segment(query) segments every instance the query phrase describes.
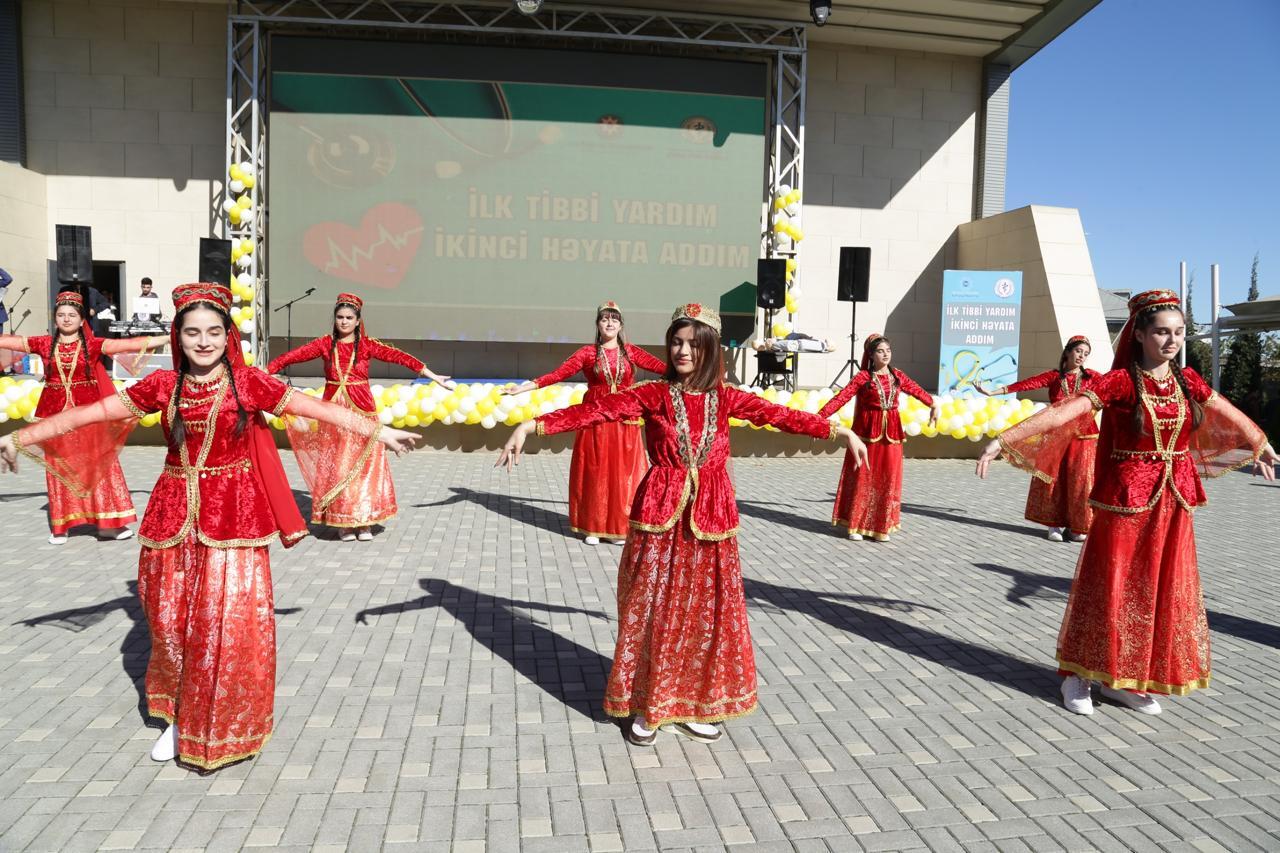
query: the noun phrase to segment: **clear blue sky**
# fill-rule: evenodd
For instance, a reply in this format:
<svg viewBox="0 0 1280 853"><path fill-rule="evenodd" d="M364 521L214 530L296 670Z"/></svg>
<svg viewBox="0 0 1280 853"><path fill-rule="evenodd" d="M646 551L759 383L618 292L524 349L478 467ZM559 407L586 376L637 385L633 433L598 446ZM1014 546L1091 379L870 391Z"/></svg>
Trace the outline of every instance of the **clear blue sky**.
<svg viewBox="0 0 1280 853"><path fill-rule="evenodd" d="M1105 0L1012 75L1006 206L1011 209L1032 203L1079 208L1099 286L1112 289L1176 288L1179 259L1196 271L1194 308L1199 321L1209 318L1209 265L1220 263L1223 303L1245 299L1252 257L1260 252L1259 278L1262 296L1280 294L1280 0Z"/></svg>

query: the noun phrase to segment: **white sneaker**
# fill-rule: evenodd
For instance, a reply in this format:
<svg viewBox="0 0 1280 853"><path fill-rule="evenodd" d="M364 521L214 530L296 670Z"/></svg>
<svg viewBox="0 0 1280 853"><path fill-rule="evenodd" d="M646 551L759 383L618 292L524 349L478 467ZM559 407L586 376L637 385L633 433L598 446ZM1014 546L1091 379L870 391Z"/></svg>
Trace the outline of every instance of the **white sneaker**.
<svg viewBox="0 0 1280 853"><path fill-rule="evenodd" d="M593 546L600 544L600 539L595 536L587 536L584 540L585 544Z"/></svg>
<svg viewBox="0 0 1280 853"><path fill-rule="evenodd" d="M1162 709L1157 701L1148 694L1131 692L1103 685L1101 689L1102 695L1143 714L1154 715L1160 714Z"/></svg>
<svg viewBox="0 0 1280 853"><path fill-rule="evenodd" d="M351 542L356 541L356 535L354 531L350 530L343 530L340 535L340 541L345 542Z"/></svg>
<svg viewBox="0 0 1280 853"><path fill-rule="evenodd" d="M54 545L65 545L69 538L64 534L51 534L48 539L49 544Z"/></svg>
<svg viewBox="0 0 1280 853"><path fill-rule="evenodd" d="M1061 686L1061 691L1064 701L1064 706L1074 714L1090 715L1095 711L1091 699L1091 682L1076 675L1070 675L1065 678Z"/></svg>
<svg viewBox="0 0 1280 853"><path fill-rule="evenodd" d="M860 534L855 532L850 531L847 535L848 539L852 541L862 541L864 537Z"/></svg>
<svg viewBox="0 0 1280 853"><path fill-rule="evenodd" d="M356 536L357 540L363 542L372 541L374 537L372 531L366 528L359 531Z"/></svg>
<svg viewBox="0 0 1280 853"><path fill-rule="evenodd" d="M624 546L626 543L626 539L625 538L621 539L617 539L609 540L610 544L617 546Z"/></svg>
<svg viewBox="0 0 1280 853"><path fill-rule="evenodd" d="M1054 527L1050 527L1047 534L1047 540L1055 542L1060 542L1064 541L1062 529Z"/></svg>
<svg viewBox="0 0 1280 853"><path fill-rule="evenodd" d="M674 727L678 733L697 741L704 743L713 743L719 740L723 734L718 725L693 722L677 723Z"/></svg>
<svg viewBox="0 0 1280 853"><path fill-rule="evenodd" d="M105 538L116 541L122 541L130 539L134 536L134 531L127 527L116 530L113 534L111 531L104 531L109 534Z"/></svg>
<svg viewBox="0 0 1280 853"><path fill-rule="evenodd" d="M149 756L155 761L164 762L172 760L176 757L178 748L178 733L175 724L169 724L162 734L156 739Z"/></svg>
<svg viewBox="0 0 1280 853"><path fill-rule="evenodd" d="M1082 534L1071 532L1069 536L1070 541L1075 542L1082 542L1086 540L1087 536L1086 534Z"/></svg>

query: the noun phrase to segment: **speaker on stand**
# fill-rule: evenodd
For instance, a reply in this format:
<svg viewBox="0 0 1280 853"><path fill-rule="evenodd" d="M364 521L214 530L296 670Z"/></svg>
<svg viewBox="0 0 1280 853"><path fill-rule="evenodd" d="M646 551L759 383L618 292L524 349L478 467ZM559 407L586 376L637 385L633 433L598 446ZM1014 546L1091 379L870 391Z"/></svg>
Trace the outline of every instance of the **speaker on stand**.
<svg viewBox="0 0 1280 853"><path fill-rule="evenodd" d="M66 285L81 285L91 283L93 279L92 261L91 228L87 226L81 226L57 224L55 228L56 246L56 273L59 283Z"/></svg>
<svg viewBox="0 0 1280 853"><path fill-rule="evenodd" d="M764 320L765 338L770 335L774 314L786 305L786 258L768 258L757 260L757 305L764 310ZM760 352L756 354L757 366L757 376L753 383L762 387L772 386L780 377L786 386L790 384L790 377L795 374L787 366L787 357L770 352Z"/></svg>
<svg viewBox="0 0 1280 853"><path fill-rule="evenodd" d="M869 247L841 247L839 269L837 283L837 300L851 302L850 357L830 385L833 389L839 383L847 370L851 381L858 369L856 355L856 304L869 300L870 266L871 251Z"/></svg>

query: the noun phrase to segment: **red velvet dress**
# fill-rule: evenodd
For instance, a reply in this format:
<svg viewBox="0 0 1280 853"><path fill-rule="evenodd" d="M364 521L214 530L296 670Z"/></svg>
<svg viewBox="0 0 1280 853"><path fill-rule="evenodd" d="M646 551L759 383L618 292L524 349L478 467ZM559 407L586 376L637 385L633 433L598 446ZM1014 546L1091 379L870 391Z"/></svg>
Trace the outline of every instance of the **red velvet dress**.
<svg viewBox="0 0 1280 853"><path fill-rule="evenodd" d="M110 468L94 487L85 491L46 469L50 529L53 534L60 535L79 525L92 524L101 530L118 529L137 520L128 487L116 457L120 445L112 438L103 438L112 427L99 427L84 431L73 439L79 441L99 440L104 452L114 457ZM28 351L41 357L45 365L45 384L36 407L35 417L46 418L71 407L95 402L115 390L99 366L104 341L97 339L90 341L87 355L81 342L57 344L55 355L53 338L47 335L27 337ZM91 377L87 371L89 365L95 365Z"/></svg>
<svg viewBox="0 0 1280 853"><path fill-rule="evenodd" d="M582 535L621 539L627 537L628 517L635 490L648 467L643 446L641 422L605 422L579 431L575 437L570 469L569 516L571 529ZM593 402L603 396L633 385L637 367L659 375L665 371L666 364L639 347L628 344L627 359L620 359L620 349L600 350L592 344L580 348L556 370L533 380L540 388L563 381L581 371L589 385L583 402Z"/></svg>
<svg viewBox="0 0 1280 853"><path fill-rule="evenodd" d="M900 394L904 392L928 406L933 406L933 397L900 370L891 368L892 376L862 370L818 412L822 418L830 417L857 395L852 430L867 444L868 464L856 469L852 453L846 452L833 510L832 524L869 538L882 539L900 529L904 434L898 410Z"/></svg>
<svg viewBox="0 0 1280 853"><path fill-rule="evenodd" d="M273 593L267 545L281 537L265 486L252 458L249 429L236 436L237 406L226 373L217 381L198 384L188 378L179 401L176 394L177 373L160 370L120 393L121 400L137 416L158 411L169 448L162 473L153 490L140 530L139 593L153 642L145 681L150 715L177 723L180 761L210 770L258 753L272 734L275 664ZM293 390L259 370L242 368L234 371L235 391L251 420L263 412L281 416ZM170 426L180 405L187 433L185 444L176 446Z"/></svg>
<svg viewBox="0 0 1280 853"><path fill-rule="evenodd" d="M1024 517L1030 521L1050 527L1063 527L1076 534L1088 534L1092 516L1089 499L1093 483L1098 431L1096 422L1090 416L1082 420L1076 431L1077 437L1064 456L1059 470L1051 483L1034 476L1030 484ZM1063 378L1057 370L1047 371L1007 386L1007 393L1017 393L1048 387L1050 404L1078 395L1100 375L1086 368L1083 377L1074 371Z"/></svg>
<svg viewBox="0 0 1280 853"><path fill-rule="evenodd" d="M1215 476L1256 459L1266 445L1266 436L1231 404L1214 393L1193 370L1184 370L1189 396L1203 405L1204 421L1193 430L1190 405L1173 377L1158 382L1142 373L1143 393L1139 398L1128 370L1112 370L1082 392L1103 415L1091 503L1095 512L1089 537L1080 557L1058 643L1057 657L1062 674L1075 674L1121 689L1183 695L1210 683L1209 634L1198 573L1192 511L1206 502L1200 476ZM1001 434L1000 443L1012 464L1041 475L1057 469L1088 409L1078 398L1065 400ZM1144 412L1142 429L1134 428L1132 414L1139 404Z"/></svg>
<svg viewBox="0 0 1280 853"><path fill-rule="evenodd" d="M382 523L395 516L398 510L393 483L384 447L380 444L371 445L351 432L328 425L291 419L288 433L301 469L313 493L311 521L334 527L366 527ZM271 361L267 371L274 375L290 365L316 359L323 359L326 380L323 399L335 402L372 419L377 419L376 406L368 384L370 362L375 359L401 365L418 374L425 368L422 362L406 353L372 338L362 338L357 356L355 343L338 343L334 359L331 337L318 338Z"/></svg>
<svg viewBox="0 0 1280 853"><path fill-rule="evenodd" d="M644 716L650 726L682 721L709 723L747 714L757 706L756 679L736 537L739 525L733 486L725 467L729 456L729 417L819 438L835 438L836 427L816 415L788 409L727 385L706 394L684 393L679 386L657 380L539 417L540 435L587 428L601 423L645 419L645 442L652 465L637 488L630 515L631 532L620 561L618 583L619 634L604 701L605 712L614 717Z"/></svg>

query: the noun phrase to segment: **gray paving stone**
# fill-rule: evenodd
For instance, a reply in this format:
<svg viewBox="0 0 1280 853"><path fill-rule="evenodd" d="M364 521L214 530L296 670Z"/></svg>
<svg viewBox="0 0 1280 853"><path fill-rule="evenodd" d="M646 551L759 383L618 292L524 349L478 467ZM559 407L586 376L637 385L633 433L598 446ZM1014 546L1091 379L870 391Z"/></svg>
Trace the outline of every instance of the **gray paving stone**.
<svg viewBox="0 0 1280 853"><path fill-rule="evenodd" d="M246 844L302 849L547 851L662 850L1183 850L1214 843L1231 851L1280 848L1280 693L1280 629L1272 604L1280 595L1280 543L1257 532L1280 527L1280 489L1238 474L1207 483L1211 504L1196 514L1198 547L1215 653L1215 685L1191 697L1169 699L1160 718L1141 718L1105 701L1091 718L1072 717L1060 708L1051 654L1079 546L1050 543L1020 518L1027 480L1004 467L980 485L965 462L908 461L903 529L889 544L851 543L833 535L827 521L839 463L828 458L736 459L743 525L740 544L761 688L761 712L726 724L727 739L709 748L664 733L653 750L629 747L598 707L614 644L617 547L589 547L565 534L568 455L530 455L514 478L492 471L490 456L431 452L394 462L401 513L373 543L348 545L323 536L272 554L278 622L277 732L261 757L208 776L156 765L145 754L156 733L139 714L137 686L149 647L133 588L138 545L75 536L61 549L43 543L43 476L29 469L0 481L6 524L0 527L0 844L6 850L95 850L101 847L236 849ZM162 460L154 448L126 448L122 461L141 508Z"/></svg>

